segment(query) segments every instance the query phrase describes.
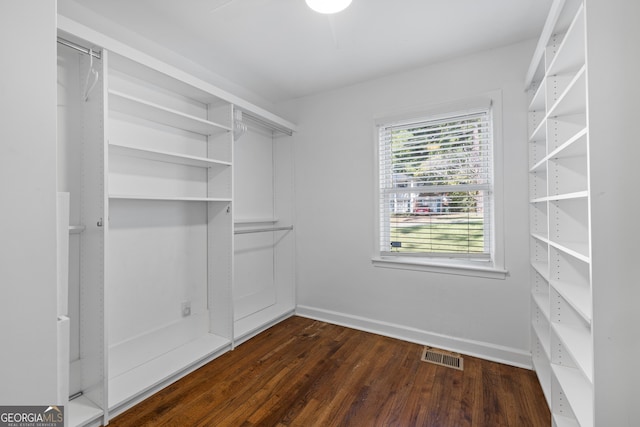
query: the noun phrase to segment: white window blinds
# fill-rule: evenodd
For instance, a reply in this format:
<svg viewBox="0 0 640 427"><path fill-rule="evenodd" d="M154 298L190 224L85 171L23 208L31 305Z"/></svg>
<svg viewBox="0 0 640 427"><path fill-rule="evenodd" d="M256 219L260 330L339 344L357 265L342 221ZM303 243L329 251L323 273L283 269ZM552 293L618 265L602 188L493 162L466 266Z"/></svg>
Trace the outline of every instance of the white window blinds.
<svg viewBox="0 0 640 427"><path fill-rule="evenodd" d="M483 109L418 120L379 125L379 153L380 249L381 255L394 256L416 256L466 258L491 258L492 190L492 134L491 111L489 106Z"/></svg>

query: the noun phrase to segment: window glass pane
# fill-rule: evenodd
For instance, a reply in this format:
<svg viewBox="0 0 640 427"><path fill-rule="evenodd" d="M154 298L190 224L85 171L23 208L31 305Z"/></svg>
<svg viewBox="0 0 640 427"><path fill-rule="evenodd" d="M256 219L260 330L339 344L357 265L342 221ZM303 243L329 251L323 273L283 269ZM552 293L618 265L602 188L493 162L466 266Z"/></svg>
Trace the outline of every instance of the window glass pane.
<svg viewBox="0 0 640 427"><path fill-rule="evenodd" d="M489 258L491 250L492 163L491 154L491 118L489 110L477 113L429 121L425 120L396 126L392 124L380 127L380 228L381 250L384 254Z"/></svg>
<svg viewBox="0 0 640 427"><path fill-rule="evenodd" d="M392 193L389 198L389 251L408 254L418 252L483 254L489 250L486 246L489 242L485 235L491 226L485 222L487 205L487 191L467 191L469 192L425 193Z"/></svg>

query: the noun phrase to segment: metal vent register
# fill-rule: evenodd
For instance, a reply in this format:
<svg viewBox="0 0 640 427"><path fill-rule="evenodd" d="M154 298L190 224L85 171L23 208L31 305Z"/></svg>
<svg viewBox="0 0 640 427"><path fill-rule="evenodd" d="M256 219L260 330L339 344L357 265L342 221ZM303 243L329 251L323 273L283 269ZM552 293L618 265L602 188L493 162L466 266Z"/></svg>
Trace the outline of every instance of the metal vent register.
<svg viewBox="0 0 640 427"><path fill-rule="evenodd" d="M427 362L460 370L463 370L463 360L462 356L458 353L451 352L436 348L425 346L421 360Z"/></svg>

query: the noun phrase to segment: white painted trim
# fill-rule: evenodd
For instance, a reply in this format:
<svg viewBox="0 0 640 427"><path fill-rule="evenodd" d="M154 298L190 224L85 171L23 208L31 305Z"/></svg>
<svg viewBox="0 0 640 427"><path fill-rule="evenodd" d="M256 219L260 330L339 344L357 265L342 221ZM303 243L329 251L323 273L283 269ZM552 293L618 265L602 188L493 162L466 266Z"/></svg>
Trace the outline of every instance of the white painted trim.
<svg viewBox="0 0 640 427"><path fill-rule="evenodd" d="M495 279L505 280L509 273L504 269L494 267L491 263L479 261L456 260L415 257L397 257L373 257L372 262L374 266L378 267L430 272L448 274Z"/></svg>
<svg viewBox="0 0 640 427"><path fill-rule="evenodd" d="M523 350L477 341L454 337L391 323L313 307L298 305L296 309L296 315L373 333L423 345L428 345L496 362L527 369L533 369L531 353Z"/></svg>

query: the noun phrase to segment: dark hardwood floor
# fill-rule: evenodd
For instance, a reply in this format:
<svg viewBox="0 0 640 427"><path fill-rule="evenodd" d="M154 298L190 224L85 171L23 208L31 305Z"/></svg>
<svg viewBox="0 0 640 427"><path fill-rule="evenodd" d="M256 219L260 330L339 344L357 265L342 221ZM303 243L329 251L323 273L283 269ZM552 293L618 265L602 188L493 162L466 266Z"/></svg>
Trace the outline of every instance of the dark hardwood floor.
<svg viewBox="0 0 640 427"><path fill-rule="evenodd" d="M464 372L420 361L423 346L299 317L292 317L266 331L149 398L111 421L110 427L171 426L180 427L203 426L458 426L546 426L551 426L550 413L534 372L464 356Z"/></svg>

